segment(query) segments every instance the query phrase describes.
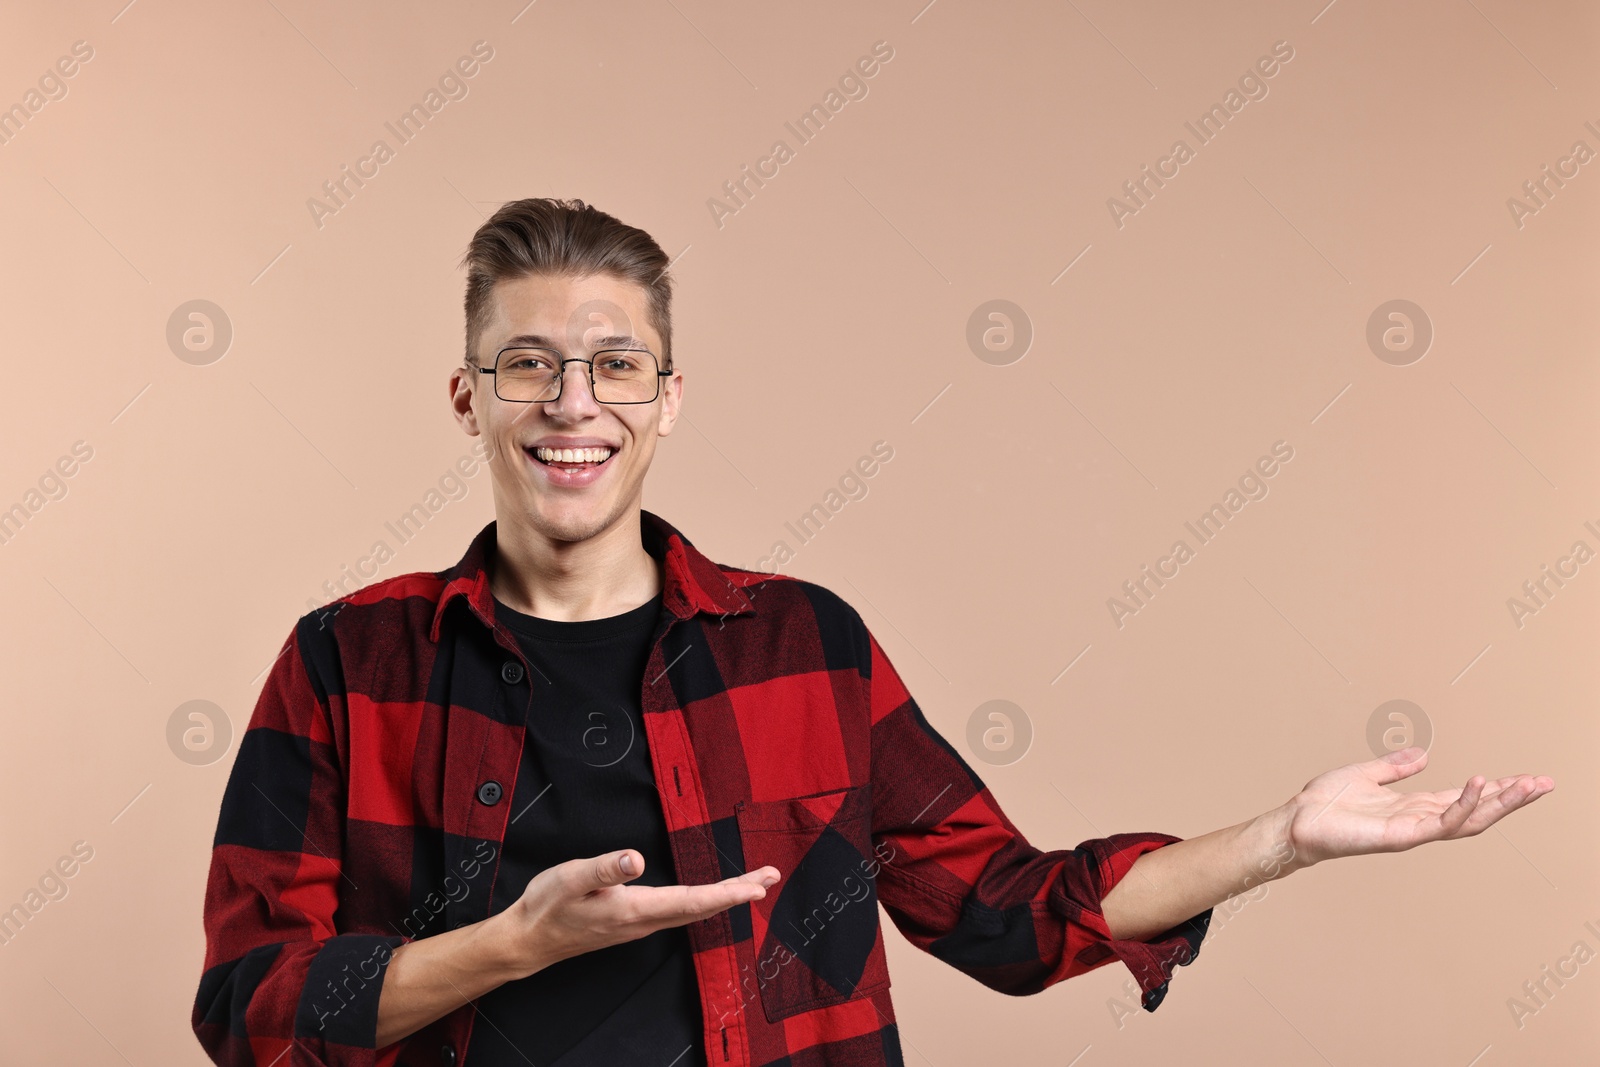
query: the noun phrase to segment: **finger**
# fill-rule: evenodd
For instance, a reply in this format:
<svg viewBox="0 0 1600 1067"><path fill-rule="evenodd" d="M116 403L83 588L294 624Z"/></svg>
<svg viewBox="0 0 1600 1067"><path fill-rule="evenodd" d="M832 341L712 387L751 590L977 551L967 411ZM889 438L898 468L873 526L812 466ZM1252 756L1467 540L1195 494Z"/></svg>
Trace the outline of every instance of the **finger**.
<svg viewBox="0 0 1600 1067"><path fill-rule="evenodd" d="M719 884L727 885L747 882L769 887L780 879L781 875L777 868L767 865L752 871L722 880Z"/></svg>
<svg viewBox="0 0 1600 1067"><path fill-rule="evenodd" d="M1443 836L1447 837L1455 835L1466 823L1477 807L1482 795L1485 783L1482 776L1474 776L1467 783L1453 803L1441 813L1439 818Z"/></svg>
<svg viewBox="0 0 1600 1067"><path fill-rule="evenodd" d="M639 876L643 871L644 863L642 854L636 850L625 848L580 862L582 891L588 892L627 882Z"/></svg>
<svg viewBox="0 0 1600 1067"><path fill-rule="evenodd" d="M1554 788L1553 780L1530 775L1523 775L1515 777L1514 782L1485 803L1481 804L1468 824L1468 833L1477 833L1498 821L1506 815L1532 802Z"/></svg>
<svg viewBox="0 0 1600 1067"><path fill-rule="evenodd" d="M732 907L766 897L766 887L748 880L691 886L634 887L639 895L634 902L637 917L653 925L681 925L712 917Z"/></svg>
<svg viewBox="0 0 1600 1067"><path fill-rule="evenodd" d="M1410 746L1375 759L1356 764L1374 784L1386 785L1418 773L1426 767L1428 758L1426 749L1419 746Z"/></svg>
<svg viewBox="0 0 1600 1067"><path fill-rule="evenodd" d="M1494 780L1490 785L1495 788L1486 791L1486 795L1490 796L1503 789L1508 788L1515 784L1529 783L1536 795L1542 795L1553 790L1554 782L1552 778L1545 776L1522 774Z"/></svg>
<svg viewBox="0 0 1600 1067"><path fill-rule="evenodd" d="M1526 775L1513 775L1486 781L1480 799L1480 803L1493 798ZM1429 798L1446 807L1453 803L1460 794L1460 790L1448 789L1437 791L1413 794L1419 798L1424 797Z"/></svg>
<svg viewBox="0 0 1600 1067"><path fill-rule="evenodd" d="M778 869L769 865L717 883L684 887L686 898L692 905L708 909L710 915L739 903L748 903L765 897L768 888L780 879Z"/></svg>
<svg viewBox="0 0 1600 1067"><path fill-rule="evenodd" d="M1515 775L1492 780L1486 783L1483 794L1483 800L1490 800L1509 789L1519 786L1530 780L1533 776L1523 775Z"/></svg>

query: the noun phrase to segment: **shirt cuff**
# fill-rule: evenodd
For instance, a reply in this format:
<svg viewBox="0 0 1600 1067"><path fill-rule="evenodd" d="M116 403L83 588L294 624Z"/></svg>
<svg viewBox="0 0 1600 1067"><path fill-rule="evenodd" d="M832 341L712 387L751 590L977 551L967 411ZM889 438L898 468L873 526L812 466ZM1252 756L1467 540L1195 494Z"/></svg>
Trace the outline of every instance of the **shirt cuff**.
<svg viewBox="0 0 1600 1067"><path fill-rule="evenodd" d="M1208 931L1213 909L1208 909L1145 940L1113 939L1101 912L1086 913L1105 936L1104 948L1125 964L1142 991L1141 1006L1151 1013L1163 1001L1176 968L1190 963L1196 958ZM1098 863L1101 900L1128 873L1138 856L1183 839L1169 835L1153 833L1115 835L1083 842L1079 847L1089 852Z"/></svg>
<svg viewBox="0 0 1600 1067"><path fill-rule="evenodd" d="M296 1011L295 1034L298 1039L370 1049L375 1048L379 999L384 976L394 950L406 941L405 937L350 933L329 937L311 960Z"/></svg>

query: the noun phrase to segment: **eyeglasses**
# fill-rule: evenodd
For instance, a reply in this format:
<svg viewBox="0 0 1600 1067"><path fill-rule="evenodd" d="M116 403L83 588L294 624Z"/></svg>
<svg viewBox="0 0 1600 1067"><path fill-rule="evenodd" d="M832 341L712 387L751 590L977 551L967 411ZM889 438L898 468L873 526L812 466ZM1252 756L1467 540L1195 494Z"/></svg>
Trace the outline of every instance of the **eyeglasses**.
<svg viewBox="0 0 1600 1067"><path fill-rule="evenodd" d="M596 352L591 360L563 359L558 351L536 348L507 348L498 353L495 368L478 367L480 373L494 375L496 397L509 402L549 402L559 399L565 378L565 366L569 363L588 364L591 389L597 402L607 404L639 404L653 402L659 394L659 380L673 372L659 370L655 355L644 349L619 349Z"/></svg>

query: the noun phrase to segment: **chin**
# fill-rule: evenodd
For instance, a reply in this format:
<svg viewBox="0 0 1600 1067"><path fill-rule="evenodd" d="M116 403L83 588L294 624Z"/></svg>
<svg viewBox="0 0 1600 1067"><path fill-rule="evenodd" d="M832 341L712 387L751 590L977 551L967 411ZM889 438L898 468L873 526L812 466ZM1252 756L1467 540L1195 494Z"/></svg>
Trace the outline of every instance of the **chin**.
<svg viewBox="0 0 1600 1067"><path fill-rule="evenodd" d="M580 503L565 502L552 505L549 501L535 501L528 510L532 527L553 541L578 542L589 539L607 528L614 520L621 509L609 500L597 500Z"/></svg>

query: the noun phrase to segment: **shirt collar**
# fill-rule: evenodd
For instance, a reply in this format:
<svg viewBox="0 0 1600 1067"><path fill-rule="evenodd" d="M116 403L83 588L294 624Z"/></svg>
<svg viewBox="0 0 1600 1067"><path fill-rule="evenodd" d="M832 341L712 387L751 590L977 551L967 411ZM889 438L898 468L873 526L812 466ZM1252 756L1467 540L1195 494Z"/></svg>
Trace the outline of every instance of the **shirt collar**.
<svg viewBox="0 0 1600 1067"><path fill-rule="evenodd" d="M664 563L663 606L677 618L686 620L701 611L720 616L755 612L750 598L730 581L720 566L696 549L685 536L665 520L651 512L640 509L641 540L647 552ZM440 574L444 582L429 630L430 639L437 644L447 605L458 596L464 597L474 614L490 629L494 629L494 602L489 580L489 566L495 555L497 520L492 520L475 536L460 561Z"/></svg>

